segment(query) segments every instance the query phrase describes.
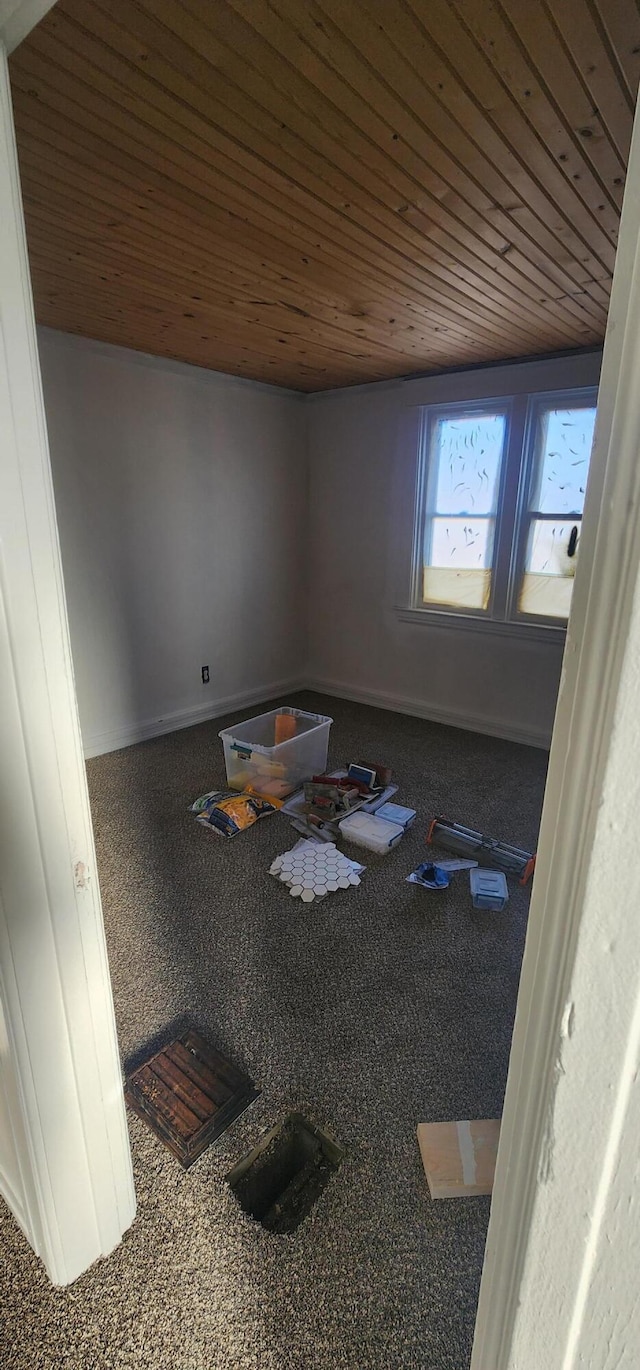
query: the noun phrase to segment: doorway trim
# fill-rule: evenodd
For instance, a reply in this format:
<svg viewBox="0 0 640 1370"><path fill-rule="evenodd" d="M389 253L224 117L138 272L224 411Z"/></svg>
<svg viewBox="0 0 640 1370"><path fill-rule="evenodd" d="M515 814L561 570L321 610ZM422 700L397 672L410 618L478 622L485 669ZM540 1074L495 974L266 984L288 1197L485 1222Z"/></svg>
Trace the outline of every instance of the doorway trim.
<svg viewBox="0 0 640 1370"><path fill-rule="evenodd" d="M67 1284L116 1246L135 1215L135 1196L87 787L75 693L20 192L7 63L0 26L0 486L0 986L0 1187L54 1284ZM39 19L47 6L25 5L25 12Z"/></svg>
<svg viewBox="0 0 640 1370"><path fill-rule="evenodd" d="M606 792L614 739L626 725L624 680L637 644L632 626L640 573L640 128L636 116L604 353L582 545L565 650L509 1069L495 1182L470 1370L528 1370L545 1363L565 1370L584 1361L576 1359L608 1196L606 1190L623 1133L622 1118L634 1070L638 985L624 974L623 938L605 948L610 976L596 962L597 937L589 952L593 968L591 1003L584 1001L584 945L603 921L592 892L595 880L622 849L631 882L634 862L633 815ZM582 1094L581 1128L576 1124L575 1163L592 1170L593 1211L581 1212L577 1196L565 1231L560 1230L560 1203L542 1223L539 1214L562 1172L562 1099L576 1087L590 1041L595 1052L593 1087ZM627 1033L611 1040L610 1059L599 1064L608 1006L606 994L616 998L616 1012ZM544 1298L541 1280L558 1279L563 1299ZM629 730L627 743L630 766L639 746ZM590 1365L600 1366L595 1337ZM637 911L630 902L627 916L637 922ZM602 1158L588 1152L602 1143Z"/></svg>

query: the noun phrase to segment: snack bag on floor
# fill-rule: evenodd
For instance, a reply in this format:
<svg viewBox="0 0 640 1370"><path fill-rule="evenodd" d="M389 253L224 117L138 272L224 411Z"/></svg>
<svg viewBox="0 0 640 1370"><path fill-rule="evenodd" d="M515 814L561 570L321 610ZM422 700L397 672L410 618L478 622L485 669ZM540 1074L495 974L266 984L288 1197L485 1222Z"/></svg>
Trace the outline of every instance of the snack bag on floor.
<svg viewBox="0 0 640 1370"><path fill-rule="evenodd" d="M252 826L258 819L276 811L277 805L256 794L219 791L206 794L195 801L190 807L189 811L194 813L198 822L225 837L232 837Z"/></svg>

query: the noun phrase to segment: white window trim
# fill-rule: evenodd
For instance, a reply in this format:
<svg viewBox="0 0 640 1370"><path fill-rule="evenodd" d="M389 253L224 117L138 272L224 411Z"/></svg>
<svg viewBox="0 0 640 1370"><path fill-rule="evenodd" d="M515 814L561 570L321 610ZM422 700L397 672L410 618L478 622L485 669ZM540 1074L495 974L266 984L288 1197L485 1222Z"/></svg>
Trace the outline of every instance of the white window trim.
<svg viewBox="0 0 640 1370"><path fill-rule="evenodd" d="M465 416L492 411L504 413L506 433L505 438L505 452L508 453L512 423L513 397L507 396L426 406L421 413L419 431L418 473L414 517L414 532L412 544L411 599L410 608L421 613L423 554L426 521L428 517L426 495L430 472L428 447L430 426L439 413L450 415L457 413ZM425 606L424 612L446 613L454 618L463 617L476 621L493 620L496 577L492 574L488 609L484 611L444 606L441 610L435 606ZM502 510L507 463L507 455L504 456L499 478L499 485L494 530L494 565L501 534Z"/></svg>
<svg viewBox="0 0 640 1370"><path fill-rule="evenodd" d="M535 622L489 619L461 612L433 609L427 607L423 609L398 606L395 613L399 620L410 624L475 633L542 641L564 647L566 636L566 624L551 624Z"/></svg>
<svg viewBox="0 0 640 1370"><path fill-rule="evenodd" d="M420 406L416 428L418 448L412 520L411 559L408 581L408 602L396 605L396 615L401 621L417 625L452 629L565 645L567 622L530 616L517 611L517 599L525 552L523 541L526 530L525 517L535 456L532 438L532 426L541 407L558 401L588 404L597 397L597 386L574 386L459 401ZM481 411L489 408L507 412L507 427L494 539L494 555L491 593L488 611L422 604L420 586L425 516L425 484L428 477L428 429L436 413Z"/></svg>
<svg viewBox="0 0 640 1370"><path fill-rule="evenodd" d="M509 573L508 608L508 621L524 625L530 624L541 627L557 625L557 620L543 620L542 616L533 616L518 611L517 601L524 569L528 528L527 520L531 488L535 469L535 429L541 410L547 407L591 407L597 404L597 386L567 388L550 391L532 392L528 397L526 420L520 469L520 486L514 524L514 535L512 541L512 563ZM566 633L566 622L563 626Z"/></svg>

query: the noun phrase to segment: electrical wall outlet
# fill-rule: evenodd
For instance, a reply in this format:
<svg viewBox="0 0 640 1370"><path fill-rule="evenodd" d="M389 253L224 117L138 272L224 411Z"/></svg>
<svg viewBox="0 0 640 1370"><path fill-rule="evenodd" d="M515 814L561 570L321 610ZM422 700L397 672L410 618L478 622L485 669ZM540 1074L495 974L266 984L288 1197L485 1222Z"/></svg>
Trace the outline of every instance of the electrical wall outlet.
<svg viewBox="0 0 640 1370"><path fill-rule="evenodd" d="M202 667L202 682L205 684L209 683L210 676L209 675L209 667L206 665Z"/></svg>

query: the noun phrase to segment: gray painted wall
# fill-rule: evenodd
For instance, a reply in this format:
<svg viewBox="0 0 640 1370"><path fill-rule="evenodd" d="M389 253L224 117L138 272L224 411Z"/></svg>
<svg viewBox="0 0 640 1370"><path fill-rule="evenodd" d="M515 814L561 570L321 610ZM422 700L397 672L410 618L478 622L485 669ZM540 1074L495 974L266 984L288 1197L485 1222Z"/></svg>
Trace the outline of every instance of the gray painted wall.
<svg viewBox="0 0 640 1370"><path fill-rule="evenodd" d="M600 355L494 368L422 380L363 387L307 397L45 330L40 333L40 351L81 725L88 755L285 692L303 681L345 696L543 745L551 733L562 659L562 642L403 621L397 611L407 600L417 453L416 417L422 404L597 383ZM211 684L201 685L201 665L210 666Z"/></svg>
<svg viewBox="0 0 640 1370"><path fill-rule="evenodd" d="M81 726L86 754L105 750L246 701L263 698L301 676L304 650L304 545L307 495L303 406L299 398L281 390L42 330L39 344ZM210 665L210 686L201 683L201 666Z"/></svg>
<svg viewBox="0 0 640 1370"><path fill-rule="evenodd" d="M315 685L338 693L475 729L545 745L550 740L560 675L563 644L487 631L482 625L472 630L401 621L397 610L408 602L417 454L417 413L420 405L597 384L601 355L594 355L498 367L388 385L377 385L313 396L307 404L310 471L309 674Z"/></svg>

